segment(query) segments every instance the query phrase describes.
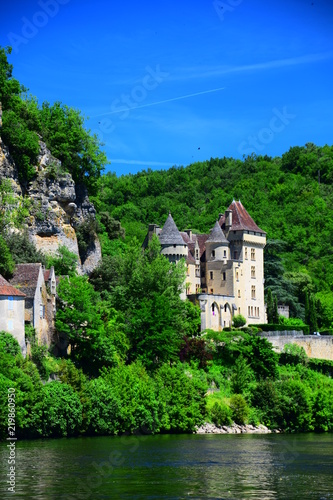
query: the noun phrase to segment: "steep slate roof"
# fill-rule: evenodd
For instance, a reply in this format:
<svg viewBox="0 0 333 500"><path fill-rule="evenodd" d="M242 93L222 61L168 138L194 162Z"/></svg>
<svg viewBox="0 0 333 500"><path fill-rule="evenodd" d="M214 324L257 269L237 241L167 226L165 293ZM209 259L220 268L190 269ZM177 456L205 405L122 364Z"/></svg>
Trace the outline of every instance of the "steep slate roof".
<svg viewBox="0 0 333 500"><path fill-rule="evenodd" d="M8 281L4 279L2 275L0 275L0 296L14 296L25 297L25 294L13 287Z"/></svg>
<svg viewBox="0 0 333 500"><path fill-rule="evenodd" d="M185 243L170 213L165 223L159 236L160 242L163 245L184 245Z"/></svg>
<svg viewBox="0 0 333 500"><path fill-rule="evenodd" d="M243 206L241 202L233 200L231 204L227 209L232 211L232 223L231 230L246 230L250 231L259 232L263 234L267 234L263 230L259 228ZM223 215L219 221L220 226L223 226L225 223L225 216Z"/></svg>
<svg viewBox="0 0 333 500"><path fill-rule="evenodd" d="M206 241L207 242L216 243L220 243L229 244L228 240L226 238L220 226L218 221L217 220L209 235Z"/></svg>
<svg viewBox="0 0 333 500"><path fill-rule="evenodd" d="M10 281L12 285L16 286L26 294L27 298L34 298L38 281L39 273L41 267L41 263L35 263L31 264L17 264L13 277Z"/></svg>

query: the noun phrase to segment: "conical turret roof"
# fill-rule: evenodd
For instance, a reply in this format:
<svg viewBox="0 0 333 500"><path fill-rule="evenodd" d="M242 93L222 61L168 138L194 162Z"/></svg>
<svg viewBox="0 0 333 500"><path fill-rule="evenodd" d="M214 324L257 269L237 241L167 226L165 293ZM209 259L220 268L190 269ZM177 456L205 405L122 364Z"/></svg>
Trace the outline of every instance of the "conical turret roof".
<svg viewBox="0 0 333 500"><path fill-rule="evenodd" d="M229 244L229 243L224 234L217 220L216 222L210 233L206 242L211 243L218 243Z"/></svg>
<svg viewBox="0 0 333 500"><path fill-rule="evenodd" d="M165 223L159 236L160 242L163 245L184 245L186 244L183 239L170 213Z"/></svg>

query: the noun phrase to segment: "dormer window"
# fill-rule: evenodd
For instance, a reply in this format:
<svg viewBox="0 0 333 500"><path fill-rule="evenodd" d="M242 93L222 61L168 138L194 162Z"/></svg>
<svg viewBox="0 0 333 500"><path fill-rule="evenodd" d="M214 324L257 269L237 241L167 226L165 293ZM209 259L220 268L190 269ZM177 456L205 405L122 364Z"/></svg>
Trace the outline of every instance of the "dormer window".
<svg viewBox="0 0 333 500"><path fill-rule="evenodd" d="M212 250L211 254L212 258L215 258L215 250Z"/></svg>

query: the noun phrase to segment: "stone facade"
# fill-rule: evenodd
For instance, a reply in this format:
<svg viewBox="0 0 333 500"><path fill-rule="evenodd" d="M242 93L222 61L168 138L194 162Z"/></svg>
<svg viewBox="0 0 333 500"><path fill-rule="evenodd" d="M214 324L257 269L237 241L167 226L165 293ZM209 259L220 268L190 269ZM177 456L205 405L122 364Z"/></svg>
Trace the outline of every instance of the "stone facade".
<svg viewBox="0 0 333 500"><path fill-rule="evenodd" d="M19 344L23 355L26 355L25 330L24 331L25 321L25 294L12 286L0 275L0 331L5 331L11 334L15 337Z"/></svg>
<svg viewBox="0 0 333 500"><path fill-rule="evenodd" d="M266 322L264 299L264 261L263 252L266 242L266 233L258 227L240 202L233 201L224 214L220 214L218 219L209 234L194 234L191 230L179 231L170 214L162 229L154 224L150 225L144 246L155 233L160 239L163 254L172 262L178 262L184 258L187 266L187 274L185 286L186 294L189 299L199 303L201 310L201 328L218 330L231 325L234 314L241 314L246 318L247 323L258 324Z"/></svg>

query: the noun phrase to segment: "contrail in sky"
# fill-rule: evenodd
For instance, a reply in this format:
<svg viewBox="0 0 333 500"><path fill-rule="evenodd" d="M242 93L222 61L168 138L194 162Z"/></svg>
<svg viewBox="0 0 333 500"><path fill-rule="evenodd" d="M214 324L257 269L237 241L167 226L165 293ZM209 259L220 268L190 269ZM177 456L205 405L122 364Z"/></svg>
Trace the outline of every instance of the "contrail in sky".
<svg viewBox="0 0 333 500"><path fill-rule="evenodd" d="M158 105L164 103L180 100L200 95L205 94L211 93L223 90L226 88L224 87L220 88L218 88L199 92L182 96L172 98L155 102L141 105L130 108L130 110L134 110L147 107ZM122 113L127 110L129 109L127 108L121 108L123 109L116 110L109 112L101 114L95 115L96 116L102 116L109 115L117 113Z"/></svg>

